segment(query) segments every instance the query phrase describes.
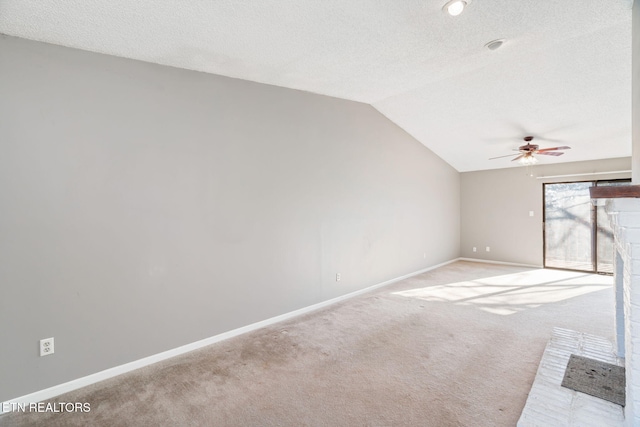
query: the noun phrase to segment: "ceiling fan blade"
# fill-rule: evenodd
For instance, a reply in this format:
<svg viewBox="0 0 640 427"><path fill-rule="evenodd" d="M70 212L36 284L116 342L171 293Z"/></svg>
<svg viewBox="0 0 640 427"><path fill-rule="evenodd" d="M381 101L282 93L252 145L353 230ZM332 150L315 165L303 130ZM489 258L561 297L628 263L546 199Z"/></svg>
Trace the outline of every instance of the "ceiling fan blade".
<svg viewBox="0 0 640 427"><path fill-rule="evenodd" d="M489 159L489 160L501 158L508 157L516 156L518 154L510 154L508 155L501 156L490 158Z"/></svg>
<svg viewBox="0 0 640 427"><path fill-rule="evenodd" d="M514 121L509 121L505 123L505 124L512 129L518 134L521 135L527 135L531 134L528 129L525 128L521 123Z"/></svg>
<svg viewBox="0 0 640 427"><path fill-rule="evenodd" d="M569 149L572 147L566 146L558 146L560 147L555 147L542 149L538 150L538 153L540 153L548 151L563 150Z"/></svg>
<svg viewBox="0 0 640 427"><path fill-rule="evenodd" d="M536 154L545 155L556 156L560 156L564 154L564 152L554 151L548 151L546 152L539 152Z"/></svg>
<svg viewBox="0 0 640 427"><path fill-rule="evenodd" d="M526 155L524 154L522 154L518 156L515 158L511 160L514 161L515 161L520 159Z"/></svg>
<svg viewBox="0 0 640 427"><path fill-rule="evenodd" d="M548 138L544 137L536 137L536 139L540 141L544 141L552 143L560 143L565 142L565 141L557 139Z"/></svg>

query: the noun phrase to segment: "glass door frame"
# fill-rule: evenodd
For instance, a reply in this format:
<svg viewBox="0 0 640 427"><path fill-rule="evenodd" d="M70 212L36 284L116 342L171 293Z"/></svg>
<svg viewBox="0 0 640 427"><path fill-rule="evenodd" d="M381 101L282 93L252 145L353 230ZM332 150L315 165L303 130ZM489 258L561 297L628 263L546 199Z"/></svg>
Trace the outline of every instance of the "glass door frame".
<svg viewBox="0 0 640 427"><path fill-rule="evenodd" d="M619 179L584 180L580 181L564 181L543 183L542 192L542 222L543 244L543 268L591 273L595 274L612 275L612 273L598 271L598 207L594 205L592 200L591 215L591 259L593 270L579 270L559 267L547 266L547 258L546 254L547 250L546 240L546 186L557 184L571 184L592 182L592 186L598 186L598 183L613 182L631 182L631 178L623 178Z"/></svg>

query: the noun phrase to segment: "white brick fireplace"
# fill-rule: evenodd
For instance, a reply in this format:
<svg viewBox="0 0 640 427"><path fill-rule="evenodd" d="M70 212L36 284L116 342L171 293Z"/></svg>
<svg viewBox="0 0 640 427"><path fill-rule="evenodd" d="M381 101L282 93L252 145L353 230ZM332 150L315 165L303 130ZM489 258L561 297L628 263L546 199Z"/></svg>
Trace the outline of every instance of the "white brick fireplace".
<svg viewBox="0 0 640 427"><path fill-rule="evenodd" d="M626 405L624 409L626 426L640 426L640 199L636 198L609 199L606 203L606 210L609 214L614 233L616 254L615 259L616 326L616 345L618 356L625 358L626 378Z"/></svg>

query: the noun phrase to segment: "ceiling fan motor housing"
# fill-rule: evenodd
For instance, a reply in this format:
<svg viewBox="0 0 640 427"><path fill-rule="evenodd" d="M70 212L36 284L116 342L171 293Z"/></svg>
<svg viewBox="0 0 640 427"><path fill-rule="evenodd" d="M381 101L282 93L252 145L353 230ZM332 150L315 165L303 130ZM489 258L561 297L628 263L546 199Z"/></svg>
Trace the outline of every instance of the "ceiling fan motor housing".
<svg viewBox="0 0 640 427"><path fill-rule="evenodd" d="M533 152L539 149L539 145L533 144L529 144L529 143L527 144L519 147L520 152L521 151L528 152Z"/></svg>

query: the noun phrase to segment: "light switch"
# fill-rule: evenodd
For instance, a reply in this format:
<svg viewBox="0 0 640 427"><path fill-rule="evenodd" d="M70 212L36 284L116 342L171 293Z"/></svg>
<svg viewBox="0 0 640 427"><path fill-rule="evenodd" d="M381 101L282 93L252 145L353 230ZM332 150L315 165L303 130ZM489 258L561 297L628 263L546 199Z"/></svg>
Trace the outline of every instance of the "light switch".
<svg viewBox="0 0 640 427"><path fill-rule="evenodd" d="M534 216L534 211L529 211L529 216L532 217Z"/></svg>

